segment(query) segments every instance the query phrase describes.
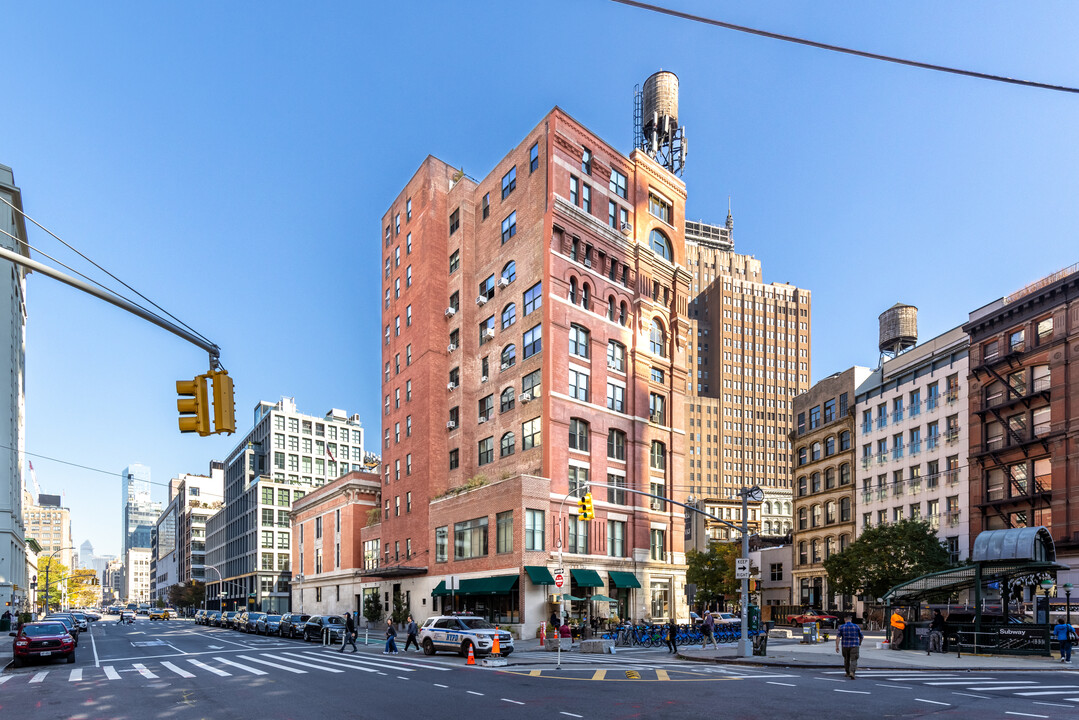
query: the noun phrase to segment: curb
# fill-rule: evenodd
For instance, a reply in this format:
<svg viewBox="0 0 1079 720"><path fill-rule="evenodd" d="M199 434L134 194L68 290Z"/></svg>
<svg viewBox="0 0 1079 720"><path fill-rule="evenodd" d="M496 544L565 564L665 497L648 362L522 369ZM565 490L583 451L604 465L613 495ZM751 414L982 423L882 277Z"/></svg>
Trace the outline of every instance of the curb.
<svg viewBox="0 0 1079 720"><path fill-rule="evenodd" d="M679 653L677 658L690 662L694 662L752 667L775 668L811 668L830 669L843 668L841 664L831 664L804 662L784 662L780 661L770 663L752 660L748 658L708 658L685 656ZM933 673L946 672L1051 672L1061 669L1050 666L1045 668L980 668L970 667L950 669L949 668L908 666L888 666L866 665L859 663L859 670L929 672ZM987 656L970 656L974 657L989 657Z"/></svg>

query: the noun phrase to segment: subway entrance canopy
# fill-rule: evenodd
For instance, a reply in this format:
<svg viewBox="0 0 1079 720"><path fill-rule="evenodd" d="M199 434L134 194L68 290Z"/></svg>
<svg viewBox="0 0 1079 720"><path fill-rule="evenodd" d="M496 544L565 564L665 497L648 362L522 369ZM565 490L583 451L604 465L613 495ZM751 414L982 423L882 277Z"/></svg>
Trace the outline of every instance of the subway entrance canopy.
<svg viewBox="0 0 1079 720"><path fill-rule="evenodd" d="M980 622L982 592L988 583L999 583L1003 595L1007 598L1007 588L1013 584L1036 585L1043 579L1055 577L1056 573L1071 568L1056 562L1055 547L1049 531L1043 526L1027 528L1018 528L984 531L976 537L971 558L971 564L925 575L892 587L882 598L886 605L913 605L928 598L951 595L963 590L973 589L977 618Z"/></svg>

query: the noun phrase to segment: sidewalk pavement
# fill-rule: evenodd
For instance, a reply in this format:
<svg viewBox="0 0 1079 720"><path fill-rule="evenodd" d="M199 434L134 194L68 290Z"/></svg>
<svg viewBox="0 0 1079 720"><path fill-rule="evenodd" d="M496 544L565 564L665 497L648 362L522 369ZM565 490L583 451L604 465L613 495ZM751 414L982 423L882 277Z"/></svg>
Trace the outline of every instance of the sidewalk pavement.
<svg viewBox="0 0 1079 720"><path fill-rule="evenodd" d="M867 636L862 644L859 659L859 669L892 669L946 671L966 670L1047 671L1069 669L1077 666L1060 664L1059 656L997 656L964 654L958 657L955 652L927 654L923 651L913 650L893 651L886 646L878 648L883 636L872 637ZM767 656L737 657L737 646L727 646L717 650L710 648L706 650L696 645L679 647L678 657L690 661L766 666L825 668L843 669L842 655L836 652L834 639L812 645L769 639Z"/></svg>

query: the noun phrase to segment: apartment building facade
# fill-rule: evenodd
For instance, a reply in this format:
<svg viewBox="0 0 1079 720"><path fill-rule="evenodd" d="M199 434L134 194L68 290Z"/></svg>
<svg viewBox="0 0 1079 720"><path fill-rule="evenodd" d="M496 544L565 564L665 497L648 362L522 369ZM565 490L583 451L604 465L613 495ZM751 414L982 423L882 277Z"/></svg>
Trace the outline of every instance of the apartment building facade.
<svg viewBox="0 0 1079 720"><path fill-rule="evenodd" d="M908 519L926 519L946 544L953 563L969 558L970 515L969 511L967 457L968 437L967 402L968 340L963 328L956 328L885 361L859 389L856 408L858 501L858 534L871 527Z"/></svg>
<svg viewBox="0 0 1079 720"><path fill-rule="evenodd" d="M73 539L70 509L62 505L62 496L58 495L40 494L35 498L29 491L24 491L22 504L24 516L25 537L36 540L40 548L39 557L52 557L69 570L75 569L77 555Z"/></svg>
<svg viewBox="0 0 1079 720"><path fill-rule="evenodd" d="M792 573L794 599L797 604L830 610L850 610L853 605L853 597L838 595L830 591L823 563L831 554L843 551L855 538L854 421L851 412L859 388L872 373L868 368L855 366L819 381L807 392L794 399L795 429L789 434L794 452L793 471L795 482L793 502L794 522L794 567Z"/></svg>
<svg viewBox="0 0 1079 720"><path fill-rule="evenodd" d="M370 588L379 588L388 607L399 597L432 599L432 609L467 608L507 624L535 625L548 617L559 545L567 575L565 591L579 598L601 593L618 599L610 611L624 617L685 617L682 513L667 503L624 491L631 488L665 497L678 496L684 472L689 283L683 242L685 185L641 150L626 157L556 107L484 179L476 180L429 156L384 215L383 346L384 430L381 520L363 530ZM597 519L580 520L575 497L591 483ZM445 582L451 578L464 584L451 594Z"/></svg>
<svg viewBox="0 0 1079 720"><path fill-rule="evenodd" d="M1079 265L1075 264L970 313L969 320L963 327L970 339L969 396L969 431L971 539L981 530L1045 526L1053 537L1059 563L1079 567L1079 506L1073 500L1079 486L1079 427L1074 410L1079 399ZM1058 574L1057 585L1079 582L1079 570Z"/></svg>
<svg viewBox="0 0 1079 720"><path fill-rule="evenodd" d="M210 516L224 506L224 463L213 460L210 464L210 475L182 474L170 480L169 501L156 522L152 551L153 573L152 600L163 599L167 601L170 587L185 584L192 580L203 582L208 574L205 568L206 548L206 525Z"/></svg>

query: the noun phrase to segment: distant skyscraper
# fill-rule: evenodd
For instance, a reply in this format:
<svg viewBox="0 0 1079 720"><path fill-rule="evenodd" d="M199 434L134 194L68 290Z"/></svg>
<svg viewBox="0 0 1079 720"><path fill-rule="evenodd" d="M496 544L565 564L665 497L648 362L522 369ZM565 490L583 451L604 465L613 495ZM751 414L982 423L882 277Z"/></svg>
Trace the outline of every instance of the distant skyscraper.
<svg viewBox="0 0 1079 720"><path fill-rule="evenodd" d="M149 467L137 463L129 466L122 472L122 510L123 528L121 557L126 558L129 548L151 548L150 533L161 509L160 504L151 502L150 495L151 472Z"/></svg>
<svg viewBox="0 0 1079 720"><path fill-rule="evenodd" d="M93 568L94 551L92 543L88 540L80 545L79 558L79 567L84 569Z"/></svg>

